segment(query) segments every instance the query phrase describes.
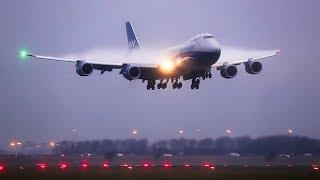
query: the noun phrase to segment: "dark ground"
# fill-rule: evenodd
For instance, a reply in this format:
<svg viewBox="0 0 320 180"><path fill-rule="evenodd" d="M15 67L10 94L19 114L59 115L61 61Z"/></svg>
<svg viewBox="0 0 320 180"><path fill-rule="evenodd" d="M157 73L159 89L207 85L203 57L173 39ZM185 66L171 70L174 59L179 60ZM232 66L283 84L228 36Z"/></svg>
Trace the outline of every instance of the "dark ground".
<svg viewBox="0 0 320 180"><path fill-rule="evenodd" d="M80 168L72 168L64 170L61 170L57 168L49 168L46 170L42 170L35 168L27 168L23 171L15 169L8 169L0 175L0 179L34 179L32 180L41 179L57 179L61 180L66 179L81 179L85 180L114 179L149 179L169 180L188 179L235 179L239 180L244 179L250 180L251 179L267 180L276 179L286 180L305 179L320 179L320 175L319 171L314 171L309 167L221 167L217 166L214 170L202 167L192 167L188 168L182 167L172 167L168 168L160 167L151 167L147 168L141 167L133 167L133 169L123 168L112 168L104 169L100 167L92 167L85 170Z"/></svg>
<svg viewBox="0 0 320 180"><path fill-rule="evenodd" d="M253 156L243 157L209 156L194 156L189 157L183 156L165 157L155 160L151 157L145 156L126 156L120 157L108 162L110 168L103 168L101 163L106 162L102 156L80 156L65 157L57 156L21 156L15 157L1 156L0 163L4 165L4 169L0 174L0 180L7 179L57 179L61 180L66 179L81 179L85 180L114 179L159 179L164 180L187 179L250 179L268 180L275 179L287 180L302 179L320 179L320 171L313 170L311 164L319 164L319 158L315 157L292 157L288 158L278 157L271 161L267 161L262 157ZM59 169L58 164L65 161L68 165L68 168L63 170ZM89 167L86 169L81 168L81 160L87 160ZM38 163L46 163L46 169L42 170L36 165ZM167 168L163 167L163 162L169 162L174 166ZM205 163L213 165L215 169L203 167ZM140 166L145 162L156 167L146 167ZM125 163L133 168L123 167L119 166ZM184 163L189 163L192 167L184 167Z"/></svg>

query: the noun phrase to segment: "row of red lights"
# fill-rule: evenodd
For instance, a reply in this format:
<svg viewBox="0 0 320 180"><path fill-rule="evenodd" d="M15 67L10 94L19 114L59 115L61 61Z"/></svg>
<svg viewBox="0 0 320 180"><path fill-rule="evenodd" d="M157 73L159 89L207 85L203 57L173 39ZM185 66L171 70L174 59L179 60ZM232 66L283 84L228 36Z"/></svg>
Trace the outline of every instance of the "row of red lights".
<svg viewBox="0 0 320 180"><path fill-rule="evenodd" d="M36 164L41 170L45 170L47 167L48 166L44 163L38 163L40 164ZM63 163L58 164L58 165L61 170L67 169L68 167L69 166L65 163ZM214 170L216 168L207 162L204 166L205 168L209 168ZM87 163L82 163L81 166L83 169L87 169L89 166L89 164ZM132 165L131 167L130 165L125 163L120 166L125 167L129 169L132 169ZM172 164L168 163L164 163L163 166L163 167L167 168L172 167ZM319 165L312 165L313 170L319 171ZM4 171L5 168L4 165L0 164L0 172ZM102 166L104 168L109 168L109 164L107 163L103 163ZM150 164L146 163L144 163L143 166L143 167L147 168L152 166ZM192 166L188 163L183 165L185 166L184 167L188 168L188 167ZM22 167L20 167L21 170L25 169ZM246 164L245 166L247 166Z"/></svg>

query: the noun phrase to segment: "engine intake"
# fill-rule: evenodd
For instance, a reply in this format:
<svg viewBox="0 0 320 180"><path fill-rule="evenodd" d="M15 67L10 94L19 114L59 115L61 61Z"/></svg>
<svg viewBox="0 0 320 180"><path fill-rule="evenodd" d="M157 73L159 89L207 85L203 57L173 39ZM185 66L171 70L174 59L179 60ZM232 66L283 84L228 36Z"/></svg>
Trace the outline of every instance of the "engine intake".
<svg viewBox="0 0 320 180"><path fill-rule="evenodd" d="M76 71L78 75L83 76L88 76L92 74L93 70L93 66L92 64L80 61L78 63L77 61L76 67Z"/></svg>
<svg viewBox="0 0 320 180"><path fill-rule="evenodd" d="M141 69L139 67L128 65L123 73L123 75L127 80L131 80L139 78L141 74Z"/></svg>
<svg viewBox="0 0 320 180"><path fill-rule="evenodd" d="M226 65L224 66L220 69L220 73L223 78L229 79L234 78L237 74L238 71L236 66L234 65Z"/></svg>
<svg viewBox="0 0 320 180"><path fill-rule="evenodd" d="M256 61L250 61L248 62L247 62L243 65L245 65L245 69L247 73L252 74L257 74L261 72L262 70L262 64L260 62Z"/></svg>

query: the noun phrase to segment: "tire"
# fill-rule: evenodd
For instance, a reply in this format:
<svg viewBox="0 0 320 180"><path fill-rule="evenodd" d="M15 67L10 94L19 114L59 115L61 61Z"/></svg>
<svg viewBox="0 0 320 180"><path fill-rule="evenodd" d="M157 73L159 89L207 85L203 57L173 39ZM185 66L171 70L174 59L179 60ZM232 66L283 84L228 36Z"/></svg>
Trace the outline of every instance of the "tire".
<svg viewBox="0 0 320 180"><path fill-rule="evenodd" d="M199 86L200 83L200 79L197 79L196 82Z"/></svg>
<svg viewBox="0 0 320 180"><path fill-rule="evenodd" d="M157 89L163 88L162 87L162 85L160 83L157 85Z"/></svg>
<svg viewBox="0 0 320 180"><path fill-rule="evenodd" d="M199 89L199 84L197 84L196 87L196 89Z"/></svg>
<svg viewBox="0 0 320 180"><path fill-rule="evenodd" d="M166 83L162 85L162 88L165 89L167 88L167 83Z"/></svg>

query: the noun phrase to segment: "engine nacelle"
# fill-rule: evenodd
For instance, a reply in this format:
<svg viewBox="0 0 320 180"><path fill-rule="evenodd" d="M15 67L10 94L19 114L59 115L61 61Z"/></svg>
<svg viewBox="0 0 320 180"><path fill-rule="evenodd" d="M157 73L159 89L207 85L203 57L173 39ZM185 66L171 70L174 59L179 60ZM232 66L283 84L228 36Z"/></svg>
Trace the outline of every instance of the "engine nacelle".
<svg viewBox="0 0 320 180"><path fill-rule="evenodd" d="M256 61L251 61L244 63L246 72L250 74L257 74L261 72L262 70L262 64L260 62Z"/></svg>
<svg viewBox="0 0 320 180"><path fill-rule="evenodd" d="M220 73L223 78L229 79L234 78L237 74L238 71L236 66L234 65L226 65L222 67L221 66Z"/></svg>
<svg viewBox="0 0 320 180"><path fill-rule="evenodd" d="M80 61L78 63L77 61L76 67L76 71L78 75L83 76L88 76L92 74L93 70L93 66L92 64Z"/></svg>
<svg viewBox="0 0 320 180"><path fill-rule="evenodd" d="M139 78L141 74L141 69L138 67L130 65L128 65L125 69L123 73L123 75L126 79L131 81L131 80Z"/></svg>

